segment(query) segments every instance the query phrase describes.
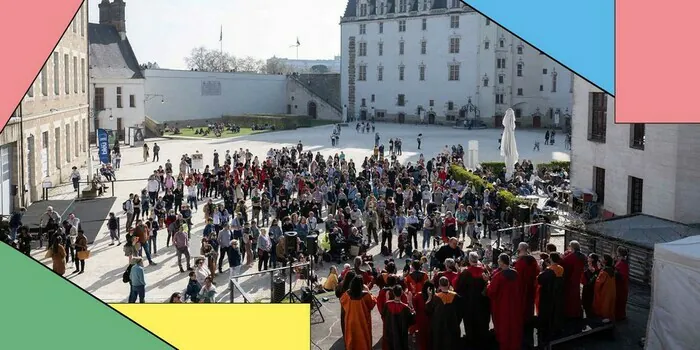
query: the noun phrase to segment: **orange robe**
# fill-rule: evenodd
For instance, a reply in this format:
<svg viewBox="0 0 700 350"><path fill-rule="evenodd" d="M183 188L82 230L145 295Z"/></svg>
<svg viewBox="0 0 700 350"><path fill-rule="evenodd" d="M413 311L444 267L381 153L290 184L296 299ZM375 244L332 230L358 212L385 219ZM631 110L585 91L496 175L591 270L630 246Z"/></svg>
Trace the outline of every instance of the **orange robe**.
<svg viewBox="0 0 700 350"><path fill-rule="evenodd" d="M67 254L62 244L58 244L58 252L52 253L52 261L53 265L52 268L54 272L62 276L66 273L66 263L65 259ZM53 248L48 248L51 249Z"/></svg>
<svg viewBox="0 0 700 350"><path fill-rule="evenodd" d="M372 350L372 330L371 311L376 305L376 301L373 295L369 293L363 293L362 297L358 299L351 298L349 294L345 293L340 300L344 313L345 320L344 324L345 330L344 336L345 348L349 350Z"/></svg>
<svg viewBox="0 0 700 350"><path fill-rule="evenodd" d="M615 320L616 285L615 274L613 268L607 268L602 270L599 274L595 284L593 310L596 316L605 319Z"/></svg>

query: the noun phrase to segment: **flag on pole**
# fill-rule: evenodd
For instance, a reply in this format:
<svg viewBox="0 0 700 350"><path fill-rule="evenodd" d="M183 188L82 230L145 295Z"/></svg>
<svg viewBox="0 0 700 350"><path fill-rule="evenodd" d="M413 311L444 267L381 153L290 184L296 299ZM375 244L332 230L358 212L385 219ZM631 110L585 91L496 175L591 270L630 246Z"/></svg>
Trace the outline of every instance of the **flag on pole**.
<svg viewBox="0 0 700 350"><path fill-rule="evenodd" d="M220 37L220 42L222 41L223 37L223 27L221 24Z"/></svg>
<svg viewBox="0 0 700 350"><path fill-rule="evenodd" d="M297 40L296 43L298 47L300 44L299 38L297 36Z"/></svg>

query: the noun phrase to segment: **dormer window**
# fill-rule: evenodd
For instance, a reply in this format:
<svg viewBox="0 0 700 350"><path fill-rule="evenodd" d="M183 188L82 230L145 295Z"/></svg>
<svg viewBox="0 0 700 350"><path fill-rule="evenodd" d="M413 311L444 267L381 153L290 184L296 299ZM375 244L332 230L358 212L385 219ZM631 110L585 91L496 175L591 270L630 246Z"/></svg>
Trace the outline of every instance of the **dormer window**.
<svg viewBox="0 0 700 350"><path fill-rule="evenodd" d="M489 79L487 75L485 74L483 78L482 77L483 85L484 87L488 87L489 85Z"/></svg>
<svg viewBox="0 0 700 350"><path fill-rule="evenodd" d="M518 54L522 55L523 53L524 48L523 47L522 43L518 45L517 50L517 54Z"/></svg>
<svg viewBox="0 0 700 350"><path fill-rule="evenodd" d="M363 4L360 4L360 16L365 17L363 16L367 16L368 12L367 13L368 7L369 6L365 3L361 3Z"/></svg>

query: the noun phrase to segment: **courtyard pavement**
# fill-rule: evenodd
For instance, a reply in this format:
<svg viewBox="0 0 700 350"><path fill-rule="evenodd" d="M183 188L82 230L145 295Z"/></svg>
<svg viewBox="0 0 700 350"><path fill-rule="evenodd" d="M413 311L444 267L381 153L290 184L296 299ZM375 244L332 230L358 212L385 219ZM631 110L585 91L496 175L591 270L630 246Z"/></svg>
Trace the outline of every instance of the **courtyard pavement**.
<svg viewBox="0 0 700 350"><path fill-rule="evenodd" d="M96 237L90 248L92 255L86 264L85 274L66 276L74 283L106 302L125 302L128 295L128 286L120 280L127 263L121 247L109 246L110 240L105 224L99 224L110 211L119 214L123 226L125 219L121 206L130 193L139 193L146 185L145 179L158 166L170 159L176 167L181 155L198 151L203 154L205 164L211 164L214 149L223 157L226 150L247 149L262 159L270 148L295 145L301 140L305 149L328 156L342 151L358 165L370 153L374 143L374 134L357 134L352 126L343 128L338 147L330 147L330 137L332 126L325 126L214 140L156 140L161 147L160 162L143 162L141 148L123 147L122 168L116 172L119 182L115 183L115 199L110 208L105 207L102 200L87 200L76 206L76 215L84 222L98 223L90 226L90 235ZM460 130L436 126L384 124L378 123L376 131L380 133L382 143L388 144L389 138L403 138L403 156L399 157L401 161L416 161L422 151L426 158L432 157L448 145L461 144L465 147L471 139L479 141L479 161L501 161L498 149L499 130ZM187 275L179 273L174 249L164 247L167 235L162 229L157 237L158 256L153 258L157 265L146 267L147 302L163 302L175 291L181 291L186 287ZM543 131L515 130L521 159L528 159L536 163L569 159L562 142L554 146L541 146L541 152L531 150L535 141L543 142ZM240 280L242 287L256 299L269 298L269 277L254 276ZM192 256L198 256L203 225L203 212L194 213L194 226L191 244ZM220 295L218 299L228 300L227 286L228 272L216 278ZM50 265L50 261L43 259L45 252L38 250L32 255L43 263ZM416 137L419 132L423 134L422 150L417 150ZM320 276L326 276L329 264L318 270ZM378 254L378 247L374 247L371 253ZM243 269L242 273L254 271L255 269ZM100 201L100 205L89 205L96 201ZM147 141L151 147L153 142Z"/></svg>

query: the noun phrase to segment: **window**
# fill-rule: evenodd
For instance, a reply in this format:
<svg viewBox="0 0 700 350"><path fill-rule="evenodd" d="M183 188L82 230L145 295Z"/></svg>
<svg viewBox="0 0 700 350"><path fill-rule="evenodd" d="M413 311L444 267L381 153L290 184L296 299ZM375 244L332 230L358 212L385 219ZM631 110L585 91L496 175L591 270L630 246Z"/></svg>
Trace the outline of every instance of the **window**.
<svg viewBox="0 0 700 350"><path fill-rule="evenodd" d="M382 34L383 32L383 27L384 29L383 22L379 22L379 34Z"/></svg>
<svg viewBox="0 0 700 350"><path fill-rule="evenodd" d="M70 59L68 54L64 54L64 89L66 94L70 94Z"/></svg>
<svg viewBox="0 0 700 350"><path fill-rule="evenodd" d="M542 93L543 89L543 85L541 84L539 87L539 91L541 91Z"/></svg>
<svg viewBox="0 0 700 350"><path fill-rule="evenodd" d="M488 87L489 85L489 81L488 77L484 77L483 80L483 85L484 87Z"/></svg>
<svg viewBox="0 0 700 350"><path fill-rule="evenodd" d="M399 55L404 55L404 49L405 45L404 41L400 41L399 44Z"/></svg>
<svg viewBox="0 0 700 350"><path fill-rule="evenodd" d="M78 94L78 65L77 56L74 56L73 59L73 81L74 93Z"/></svg>
<svg viewBox="0 0 700 350"><path fill-rule="evenodd" d="M485 41L484 44L484 49L487 50L489 49L490 43L489 41Z"/></svg>
<svg viewBox="0 0 700 350"><path fill-rule="evenodd" d="M434 100L429 100L429 105L430 107L434 107Z"/></svg>
<svg viewBox="0 0 700 350"><path fill-rule="evenodd" d="M589 127L588 140L595 142L605 143L606 138L607 108L607 96L602 92L591 92L589 96L590 111L589 120Z"/></svg>
<svg viewBox="0 0 700 350"><path fill-rule="evenodd" d="M363 98L361 100L361 107L366 107L366 100L367 99Z"/></svg>
<svg viewBox="0 0 700 350"><path fill-rule="evenodd" d="M371 102L375 102L375 96L373 93L371 96Z"/></svg>
<svg viewBox="0 0 700 350"><path fill-rule="evenodd" d="M427 19L423 18L422 21L422 30L425 31L427 30Z"/></svg>
<svg viewBox="0 0 700 350"><path fill-rule="evenodd" d="M360 65L358 68L358 81L366 81L366 65Z"/></svg>
<svg viewBox="0 0 700 350"><path fill-rule="evenodd" d="M406 21L404 20L400 20L399 23L399 27L398 31L401 32L405 32L406 30Z"/></svg>
<svg viewBox="0 0 700 350"><path fill-rule="evenodd" d="M379 43L378 44L378 56L383 56L383 43L381 42Z"/></svg>
<svg viewBox="0 0 700 350"><path fill-rule="evenodd" d="M122 108L122 89L121 87L117 87L116 90L116 107L118 108Z"/></svg>
<svg viewBox="0 0 700 350"><path fill-rule="evenodd" d="M500 84L504 84L504 74L503 76L502 74L498 76L498 83Z"/></svg>
<svg viewBox="0 0 700 350"><path fill-rule="evenodd" d="M68 124L66 125L65 126L65 135L66 163L70 163L71 159L71 155L70 130L70 125Z"/></svg>
<svg viewBox="0 0 700 350"><path fill-rule="evenodd" d="M55 164L57 169L61 169L61 152L62 154L61 144L60 140L62 139L61 131L60 127L56 127L54 131L54 140ZM48 139L47 142L48 144Z"/></svg>
<svg viewBox="0 0 700 350"><path fill-rule="evenodd" d="M517 54L523 54L523 46L518 46L517 49Z"/></svg>
<svg viewBox="0 0 700 350"><path fill-rule="evenodd" d="M28 97L33 97L34 95L34 83L33 81L26 93Z"/></svg>
<svg viewBox="0 0 700 350"><path fill-rule="evenodd" d="M360 5L360 16L367 16L367 4L364 3Z"/></svg>
<svg viewBox="0 0 700 350"><path fill-rule="evenodd" d="M543 70L543 75L545 75L549 72L548 71L545 67Z"/></svg>
<svg viewBox="0 0 700 350"><path fill-rule="evenodd" d="M86 91L86 62L84 58L82 58L81 61L81 89L82 93L85 93Z"/></svg>
<svg viewBox="0 0 700 350"><path fill-rule="evenodd" d="M400 106L405 106L405 95L403 94L398 94L397 101L397 105Z"/></svg>
<svg viewBox="0 0 700 350"><path fill-rule="evenodd" d="M383 81L383 67L379 66L378 68L378 72L377 79L379 81Z"/></svg>
<svg viewBox="0 0 700 350"><path fill-rule="evenodd" d="M419 80L421 81L425 81L425 67L426 66L422 65L420 66L419 67Z"/></svg>
<svg viewBox="0 0 700 350"><path fill-rule="evenodd" d="M518 63L517 66L517 75L518 77L522 77L523 75L523 65L522 63Z"/></svg>
<svg viewBox="0 0 700 350"><path fill-rule="evenodd" d="M638 178L629 176L629 190L628 188L629 196L629 214L641 213L643 208L643 179Z"/></svg>
<svg viewBox="0 0 700 350"><path fill-rule="evenodd" d="M77 29L77 18L74 18L72 22L72 29L73 33L77 33L78 32Z"/></svg>
<svg viewBox="0 0 700 350"><path fill-rule="evenodd" d="M505 69L506 67L506 62L505 58L497 58L497 68L500 69Z"/></svg>
<svg viewBox="0 0 700 350"><path fill-rule="evenodd" d="M405 74L405 67L403 66L399 66L399 80L402 81L404 80Z"/></svg>
<svg viewBox="0 0 700 350"><path fill-rule="evenodd" d="M365 42L360 42L358 48L358 56L362 57L367 56L367 43Z"/></svg>
<svg viewBox="0 0 700 350"><path fill-rule="evenodd" d="M401 13L407 12L407 0L399 0L398 12Z"/></svg>
<svg viewBox="0 0 700 350"><path fill-rule="evenodd" d="M552 72L552 87L551 92L556 92L557 90L557 74L556 72Z"/></svg>
<svg viewBox="0 0 700 350"><path fill-rule="evenodd" d="M454 102L452 101L448 101L447 108L448 111L453 111L454 109Z"/></svg>
<svg viewBox="0 0 700 350"><path fill-rule="evenodd" d="M53 55L53 69L54 83L53 81L54 89L54 93L55 95L59 95L60 91L59 78L60 71L59 70L59 56L58 52L54 52Z"/></svg>
<svg viewBox="0 0 700 350"><path fill-rule="evenodd" d="M517 91L517 95L519 96L523 96L523 88L518 88Z"/></svg>
<svg viewBox="0 0 700 350"><path fill-rule="evenodd" d="M522 110L520 109L515 109L515 115L516 119L521 118L522 114Z"/></svg>
<svg viewBox="0 0 700 350"><path fill-rule="evenodd" d="M40 75L41 79L41 93L44 97L48 95L48 87L47 68L46 63L42 68Z"/></svg>
<svg viewBox="0 0 700 350"><path fill-rule="evenodd" d="M459 79L460 68L459 64L451 64L449 67L449 73L448 80L451 81L458 81Z"/></svg>
<svg viewBox="0 0 700 350"><path fill-rule="evenodd" d="M384 14L384 12L385 6L383 1L380 5L379 10L380 8L380 14Z"/></svg>
<svg viewBox="0 0 700 350"><path fill-rule="evenodd" d="M452 38L450 38L449 53L454 54L455 54L459 53L460 49L460 38L456 37Z"/></svg>
<svg viewBox="0 0 700 350"><path fill-rule="evenodd" d="M80 147L80 138L79 125L77 121L75 121L74 124L74 129L75 137L72 139L74 139L75 155L77 158Z"/></svg>
<svg viewBox="0 0 700 350"><path fill-rule="evenodd" d="M631 128L630 147L635 149L644 150L645 144L645 124L641 124L637 123L638 124L631 124Z"/></svg>
<svg viewBox="0 0 700 350"><path fill-rule="evenodd" d="M421 42L421 50L420 50L422 55L425 55L427 51L427 41L423 40Z"/></svg>
<svg viewBox="0 0 700 350"><path fill-rule="evenodd" d="M498 104L504 104L504 94L496 94L495 97L495 103Z"/></svg>
<svg viewBox="0 0 700 350"><path fill-rule="evenodd" d="M84 8L81 7L80 14L80 28L81 36L85 37L85 27L84 22L85 24Z"/></svg>
<svg viewBox="0 0 700 350"><path fill-rule="evenodd" d="M428 9L428 4L429 0L423 0L423 11L427 11Z"/></svg>
<svg viewBox="0 0 700 350"><path fill-rule="evenodd" d="M366 24L360 24L359 27L359 34L362 35L366 34Z"/></svg>
<svg viewBox="0 0 700 350"><path fill-rule="evenodd" d="M451 2L451 6L452 8L456 8L460 7L460 1L458 0L452 0Z"/></svg>
<svg viewBox="0 0 700 350"><path fill-rule="evenodd" d="M450 28L456 29L459 28L459 16L455 15L456 16L451 16L450 23Z"/></svg>
<svg viewBox="0 0 700 350"><path fill-rule="evenodd" d="M485 25L488 26L490 25L491 21L490 19L486 18Z"/></svg>
<svg viewBox="0 0 700 350"><path fill-rule="evenodd" d="M104 88L95 88L95 102L93 107L95 111L101 111L105 109L105 107L104 100L105 102Z"/></svg>
<svg viewBox="0 0 700 350"><path fill-rule="evenodd" d="M129 102L130 108L135 108L136 106L135 97L136 96L132 94L132 95L129 96Z"/></svg>
<svg viewBox="0 0 700 350"><path fill-rule="evenodd" d="M598 203L603 203L605 198L605 178L606 172L604 168L594 167L593 176L594 174L593 184L594 188L593 189L597 196Z"/></svg>
<svg viewBox="0 0 700 350"><path fill-rule="evenodd" d="M504 39L500 39L502 40L499 40L499 44L500 48L504 48L505 44L505 40Z"/></svg>

